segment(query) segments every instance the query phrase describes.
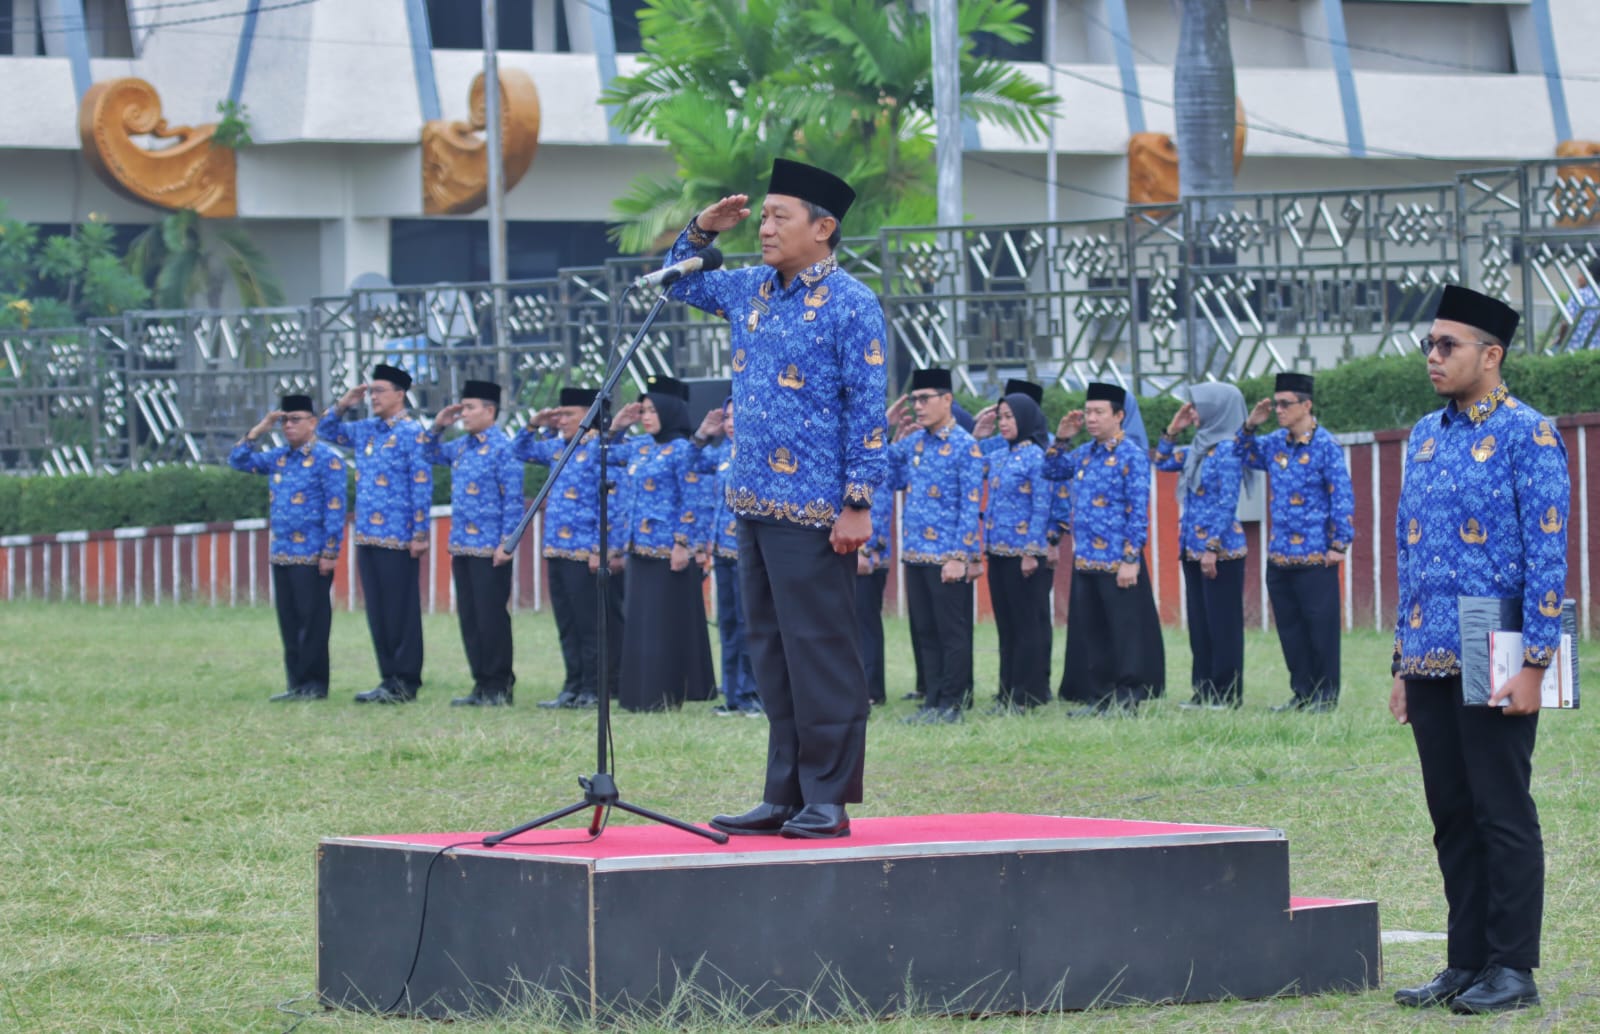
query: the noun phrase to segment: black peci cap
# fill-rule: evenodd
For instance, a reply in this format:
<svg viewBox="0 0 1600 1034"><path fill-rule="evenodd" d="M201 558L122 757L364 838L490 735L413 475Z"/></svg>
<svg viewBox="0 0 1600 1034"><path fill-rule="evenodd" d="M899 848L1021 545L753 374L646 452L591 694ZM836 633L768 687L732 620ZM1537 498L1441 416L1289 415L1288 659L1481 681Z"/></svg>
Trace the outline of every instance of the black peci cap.
<svg viewBox="0 0 1600 1034"><path fill-rule="evenodd" d="M372 379L388 381L401 391L408 391L413 383L411 375L404 370L397 367L385 364L377 364L373 369Z"/></svg>
<svg viewBox="0 0 1600 1034"><path fill-rule="evenodd" d="M1106 401L1112 404L1114 410L1119 410L1125 408L1126 398L1126 390L1118 385L1101 382L1091 382L1087 385L1086 394L1086 402L1099 401Z"/></svg>
<svg viewBox="0 0 1600 1034"><path fill-rule="evenodd" d="M467 380L463 386L461 398L466 399L476 399L489 402L499 407L502 391L499 385L493 382L476 380Z"/></svg>
<svg viewBox="0 0 1600 1034"><path fill-rule="evenodd" d="M281 396L279 409L283 412L315 412L312 397L305 394L286 394Z"/></svg>
<svg viewBox="0 0 1600 1034"><path fill-rule="evenodd" d="M1520 313L1502 301L1458 285L1447 285L1442 293L1434 318L1462 323L1476 328L1493 337L1503 344L1508 344L1514 337L1520 321Z"/></svg>
<svg viewBox="0 0 1600 1034"><path fill-rule="evenodd" d="M928 389L943 392L951 392L953 388L953 380L949 370L937 368L913 370L911 382L911 391Z"/></svg>
<svg viewBox="0 0 1600 1034"><path fill-rule="evenodd" d="M1308 374L1292 372L1283 372L1276 375L1274 390L1291 392L1308 396L1313 395L1314 378Z"/></svg>
<svg viewBox="0 0 1600 1034"><path fill-rule="evenodd" d="M687 402L690 396L690 390L687 384L675 378L664 375L650 375L647 379L647 394L663 394L675 396Z"/></svg>
<svg viewBox="0 0 1600 1034"><path fill-rule="evenodd" d="M575 387L563 387L560 392L558 403L560 407L587 407L592 406L598 394L598 389Z"/></svg>
<svg viewBox="0 0 1600 1034"><path fill-rule="evenodd" d="M768 187L768 193L792 196L824 208L842 223L844 216L855 200L855 191L840 178L820 168L778 157L774 164Z"/></svg>
<svg viewBox="0 0 1600 1034"><path fill-rule="evenodd" d="M1030 398L1036 403L1042 405L1044 394L1044 388L1035 382L1015 378L1007 380L1001 394L1002 398L1007 395L1021 394Z"/></svg>

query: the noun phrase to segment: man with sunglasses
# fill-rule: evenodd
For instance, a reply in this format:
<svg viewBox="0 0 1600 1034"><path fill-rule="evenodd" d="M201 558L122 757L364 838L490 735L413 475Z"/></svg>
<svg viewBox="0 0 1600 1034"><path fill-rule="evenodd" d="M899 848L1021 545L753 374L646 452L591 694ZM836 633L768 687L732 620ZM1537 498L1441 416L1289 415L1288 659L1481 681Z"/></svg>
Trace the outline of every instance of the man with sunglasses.
<svg viewBox="0 0 1600 1034"><path fill-rule="evenodd" d="M324 440L352 450L358 475L354 539L366 615L380 673L379 685L356 696L357 703L398 704L414 700L422 682L423 650L420 596L420 558L428 551L432 480L431 465L423 454L427 434L418 422L406 416L406 394L413 380L405 370L386 364L377 364L370 382L351 389L324 415L316 430ZM346 423L344 416L366 399L372 416Z"/></svg>
<svg viewBox="0 0 1600 1034"><path fill-rule="evenodd" d="M1489 1013L1539 1004L1531 970L1539 965L1545 860L1537 811L1529 790L1544 671L1556 660L1566 570L1570 482L1565 449L1552 421L1508 394L1500 372L1520 314L1502 302L1460 287L1446 286L1428 335L1420 340L1431 385L1446 407L1419 420L1410 435L1396 522L1398 601L1390 709L1397 721L1412 726L1448 909L1447 968L1425 984L1396 992L1396 1002L1413 1007L1448 1005L1456 1013ZM1522 666L1483 706L1464 706L1458 602L1462 596L1497 597L1521 610Z"/></svg>
<svg viewBox="0 0 1600 1034"><path fill-rule="evenodd" d="M1292 698L1272 711L1334 711L1340 694L1340 644L1341 628L1339 567L1353 538L1354 495L1343 449L1314 416L1313 377L1293 372L1277 374L1273 397L1261 400L1253 409L1235 439L1246 468L1266 471L1270 487L1270 533L1266 582L1274 619L1290 677ZM1276 413L1279 429L1261 438L1256 432L1271 413Z"/></svg>
<svg viewBox="0 0 1600 1034"><path fill-rule="evenodd" d="M279 409L267 414L232 450L228 462L235 470L269 476L270 556L275 605L284 649L287 689L269 699L276 702L323 699L328 695L332 583L343 538L347 507L347 481L343 462L335 450L316 440L316 420L310 396L299 394L282 395ZM287 444L258 453L256 443L278 425Z"/></svg>

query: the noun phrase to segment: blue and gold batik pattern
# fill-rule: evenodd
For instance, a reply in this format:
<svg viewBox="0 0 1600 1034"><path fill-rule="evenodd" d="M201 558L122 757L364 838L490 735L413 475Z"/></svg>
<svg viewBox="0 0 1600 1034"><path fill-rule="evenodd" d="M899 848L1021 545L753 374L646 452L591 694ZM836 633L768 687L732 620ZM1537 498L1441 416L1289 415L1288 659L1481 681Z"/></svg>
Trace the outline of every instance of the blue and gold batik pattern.
<svg viewBox="0 0 1600 1034"><path fill-rule="evenodd" d="M430 429L426 434L423 457L435 465L450 465L452 518L448 549L451 555L490 557L502 545L509 550L508 537L520 521L524 510L522 462L515 455L508 433L496 426L485 431L444 441Z"/></svg>
<svg viewBox="0 0 1600 1034"><path fill-rule="evenodd" d="M1564 445L1551 420L1510 396L1503 385L1464 412L1453 404L1420 420L1410 435L1396 523L1398 597L1395 654L1398 675L1416 678L1443 678L1461 673L1457 599L1463 595L1520 599L1522 604L1524 660L1528 666L1549 667L1559 643L1561 610L1567 569L1567 528L1570 503L1569 471Z"/></svg>
<svg viewBox="0 0 1600 1034"><path fill-rule="evenodd" d="M706 537L700 527L704 519L696 508L699 502L695 494L696 483L687 479L698 460L697 451L687 438L676 438L660 444L647 435L629 440L623 447L627 460L627 475L622 485L621 518L617 523L618 539L611 547L615 551L656 558L670 558L672 547L681 545L691 550Z"/></svg>
<svg viewBox="0 0 1600 1034"><path fill-rule="evenodd" d="M277 565L315 564L322 558L337 559L343 539L347 513L347 477L343 460L334 449L316 440L297 450L286 445L257 453L249 441L240 441L230 453L229 464L236 470L270 477L270 563Z"/></svg>
<svg viewBox="0 0 1600 1034"><path fill-rule="evenodd" d="M597 432L589 432L560 473L546 498L544 515L543 554L546 558L586 561L599 547L599 499L600 465ZM513 453L520 462L551 467L566 448L568 441L549 429L524 428L513 440ZM607 454L611 465L617 469L627 462L631 452L616 435L613 439ZM619 502L619 485L615 482L609 490L608 510L613 536L616 532Z"/></svg>
<svg viewBox="0 0 1600 1034"><path fill-rule="evenodd" d="M316 433L325 441L353 450L353 461L358 476L354 534L354 544L396 549L407 549L412 542L427 542L432 493L431 464L422 456L426 433L416 421L400 416L387 420L375 417L349 422L340 419L337 409L330 409L320 421Z"/></svg>
<svg viewBox="0 0 1600 1034"><path fill-rule="evenodd" d="M1185 490L1180 512L1180 546L1184 560L1198 561L1205 552L1215 553L1219 561L1244 558L1248 553L1245 532L1236 517L1244 467L1237 441L1223 441L1209 448L1201 461L1198 486ZM1163 435L1157 444L1156 470L1182 472L1190 447L1176 447L1171 439Z"/></svg>
<svg viewBox="0 0 1600 1034"><path fill-rule="evenodd" d="M1324 566L1327 551L1347 551L1353 539L1354 494L1343 450L1331 434L1317 424L1306 434L1292 437L1285 428L1261 438L1246 426L1235 437L1246 468L1266 471L1270 487L1270 513L1269 562L1277 567Z"/></svg>
<svg viewBox="0 0 1600 1034"><path fill-rule="evenodd" d="M734 442L726 440L718 444L701 448L696 470L702 482L710 482L710 498L713 504L707 526L702 530L705 536L695 547L722 559L738 559L738 517L728 503L727 488L732 482L733 459L736 447Z"/></svg>
<svg viewBox="0 0 1600 1034"><path fill-rule="evenodd" d="M845 506L868 507L886 472L886 327L879 302L870 289L839 268L832 256L797 273L786 287L779 284L777 271L767 265L708 272L682 279L669 289L672 296L731 322L732 395L739 418L739 444L727 489L728 502L736 516L828 529ZM665 259L670 265L708 243L712 235L684 232Z"/></svg>
<svg viewBox="0 0 1600 1034"><path fill-rule="evenodd" d="M1034 441L1024 441L1012 448L990 448L988 458L988 497L985 518L985 552L998 556L1032 556L1043 558L1046 552L1054 485L1043 477L1044 450Z"/></svg>
<svg viewBox="0 0 1600 1034"><path fill-rule="evenodd" d="M875 572L889 567L894 561L893 528L895 509L895 492L886 485L883 491L875 495L874 503L871 510L871 530L869 538L857 552L867 559L869 572Z"/></svg>
<svg viewBox="0 0 1600 1034"><path fill-rule="evenodd" d="M951 561L977 563L983 551L981 505L986 465L983 449L974 438L953 421L935 432L920 428L890 446L893 487L906 489L902 521L901 563L938 566Z"/></svg>
<svg viewBox="0 0 1600 1034"><path fill-rule="evenodd" d="M1094 440L1069 451L1058 443L1046 450L1042 471L1047 479L1058 482L1071 480L1071 508L1064 530L1073 536L1074 570L1114 573L1120 564L1139 562L1148 537L1150 464L1147 456L1120 431L1105 444Z"/></svg>

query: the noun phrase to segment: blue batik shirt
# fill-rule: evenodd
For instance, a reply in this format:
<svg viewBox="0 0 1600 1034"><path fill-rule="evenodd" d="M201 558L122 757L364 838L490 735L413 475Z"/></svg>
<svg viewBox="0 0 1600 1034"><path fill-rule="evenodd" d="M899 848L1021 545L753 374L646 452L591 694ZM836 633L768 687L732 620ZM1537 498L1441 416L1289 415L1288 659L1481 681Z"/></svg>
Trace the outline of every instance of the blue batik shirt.
<svg viewBox="0 0 1600 1034"><path fill-rule="evenodd" d="M657 558L669 558L672 548L680 545L692 550L704 537L700 526L704 519L696 508L695 483L687 479L698 461L697 451L687 438L676 438L660 444L647 434L629 440L623 448L627 457L627 476L623 483L621 511L624 519L618 521L620 540L612 545L615 551Z"/></svg>
<svg viewBox="0 0 1600 1034"><path fill-rule="evenodd" d="M230 452L229 463L235 470L270 476L270 563L277 565L316 564L321 558L337 559L343 538L347 512L347 479L343 461L333 448L315 440L298 450L286 445L257 453L249 440L242 440Z"/></svg>
<svg viewBox="0 0 1600 1034"><path fill-rule="evenodd" d="M422 454L427 434L416 421L400 416L386 420L376 417L348 422L341 420L337 409L330 409L319 422L317 433L324 440L354 451L353 461L358 474L354 544L406 550L412 542L426 542L432 497L431 465Z"/></svg>
<svg viewBox="0 0 1600 1034"><path fill-rule="evenodd" d="M586 561L599 547L599 498L600 465L597 433L590 431L585 437L558 476L546 497L544 518L543 555L548 558ZM521 462L552 466L566 448L568 441L549 429L524 428L513 440L513 452ZM607 454L613 468L624 465L632 453L617 434ZM608 512L612 534L617 532L620 500L617 483L609 489Z"/></svg>
<svg viewBox="0 0 1600 1034"><path fill-rule="evenodd" d="M1043 477L1044 450L1034 441L1024 441L1011 448L993 448L989 449L988 498L985 519L985 552L998 556L1032 556L1043 558L1046 552L1054 485Z"/></svg>
<svg viewBox="0 0 1600 1034"><path fill-rule="evenodd" d="M1317 425L1303 435L1294 436L1281 428L1262 438L1246 425L1235 437L1246 468L1266 471L1271 488L1269 562L1277 567L1324 566L1327 551L1346 551L1353 540L1354 494L1342 448L1329 432Z"/></svg>
<svg viewBox="0 0 1600 1034"><path fill-rule="evenodd" d="M904 536L901 546L902 564L939 565L953 561L975 563L981 560L983 550L980 508L986 465L983 449L973 437L952 420L936 432L920 428L890 446L890 464L895 480L893 487L906 489L902 521Z"/></svg>
<svg viewBox="0 0 1600 1034"><path fill-rule="evenodd" d="M1146 455L1120 431L1105 444L1095 439L1070 451L1058 442L1046 451L1042 469L1045 477L1055 482L1070 480L1072 506L1064 530L1073 535L1074 570L1114 573L1120 564L1140 561L1149 531L1149 461Z"/></svg>
<svg viewBox="0 0 1600 1034"><path fill-rule="evenodd" d="M894 562L893 529L895 510L895 492L886 484L883 491L876 494L871 511L871 530L869 538L858 551L868 562L869 572L875 572L887 568Z"/></svg>
<svg viewBox="0 0 1600 1034"><path fill-rule="evenodd" d="M829 529L844 506L870 507L873 489L885 479L886 327L879 302L870 289L847 273L830 256L795 275L787 286L780 286L776 269L766 266L708 272L684 278L669 289L672 296L731 321L732 393L739 419L739 442L727 490L731 510L739 517ZM687 257L713 239L691 223L666 257L669 264Z"/></svg>
<svg viewBox="0 0 1600 1034"><path fill-rule="evenodd" d="M702 533L707 537L696 546L720 559L736 559L738 555L738 518L729 504L726 491L732 480L733 459L736 447L733 441L725 440L719 444L703 446L695 469L702 483L710 485L711 514Z"/></svg>
<svg viewBox="0 0 1600 1034"><path fill-rule="evenodd" d="M1235 560L1247 556L1246 536L1236 516L1244 466L1238 441L1222 441L1210 447L1200 463L1198 485L1185 490L1181 508L1179 541L1184 560L1199 561L1205 552L1215 553L1218 560ZM1182 472L1191 448L1175 446L1172 439L1163 434L1157 445L1156 470Z"/></svg>
<svg viewBox="0 0 1600 1034"><path fill-rule="evenodd" d="M1398 600L1394 659L1398 675L1415 678L1446 678L1462 671L1457 599L1464 595L1520 599L1525 665L1548 668L1559 644L1561 608L1567 569L1567 524L1570 502L1569 470L1563 442L1549 419L1512 397L1502 385L1464 412L1452 404L1420 420L1410 435L1396 522Z"/></svg>
<svg viewBox="0 0 1600 1034"><path fill-rule="evenodd" d="M520 521L524 511L523 468L504 429L494 426L485 431L442 442L439 434L430 429L425 435L424 456L430 464L451 466L452 517L448 548L451 555L491 557L498 547L511 548L507 540Z"/></svg>

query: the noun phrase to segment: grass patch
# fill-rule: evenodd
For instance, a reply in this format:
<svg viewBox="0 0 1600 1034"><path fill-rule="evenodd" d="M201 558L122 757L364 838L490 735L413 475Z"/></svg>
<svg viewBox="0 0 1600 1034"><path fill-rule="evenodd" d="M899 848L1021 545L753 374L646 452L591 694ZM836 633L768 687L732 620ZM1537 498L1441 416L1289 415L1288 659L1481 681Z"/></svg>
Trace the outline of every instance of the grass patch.
<svg viewBox="0 0 1600 1034"><path fill-rule="evenodd" d="M517 614L518 705L510 710L449 709L447 700L470 686L453 616L426 617L427 681L419 703L402 708L354 707L349 697L377 680L362 619L342 612L334 618L333 699L316 705L267 705L280 684L279 647L270 609L173 607L140 610L11 603L0 609L0 874L0 1031L282 1031L296 1019L278 1006L311 1012L300 1031L396 1031L406 1023L293 1003L314 988L313 847L325 835L504 828L577 799L576 779L595 767L593 715L533 707L558 691L560 658L549 614ZM890 705L875 712L869 734L867 797L856 816L998 810L1279 826L1288 832L1296 893L1378 898L1384 930L1442 931L1445 916L1411 740L1387 715L1389 636L1357 632L1344 640L1345 701L1334 715L1269 715L1267 706L1287 698L1287 676L1273 636L1248 634L1246 706L1237 713L1183 713L1181 688L1133 721L1067 722L1055 704L1030 717L976 717L956 727L904 727L911 667L905 624L889 622ZM1548 858L1542 1008L1492 1021L1495 1029L1600 1030L1594 945L1600 942L1600 875L1587 859L1600 837L1597 737L1587 712L1546 715L1534 763ZM707 703L667 715L616 715L614 772L628 800L694 821L756 801L764 757L765 723L712 716ZM1442 962L1441 942L1387 946L1383 989L1364 994L989 1019L983 1031L1378 1031L1452 1028L1461 1021L1396 1008L1392 988L1430 975ZM682 1020L622 1018L607 1030L744 1030L723 1002L700 1002ZM970 1020L862 1015L853 1023L808 1024L807 1031L958 1031ZM551 1029L554 1014L533 1004L471 1026L485 1032ZM979 708L992 697L996 667L992 626L977 629ZM1169 672L1187 672L1187 642L1168 635ZM1592 652L1585 681L1600 686Z"/></svg>

